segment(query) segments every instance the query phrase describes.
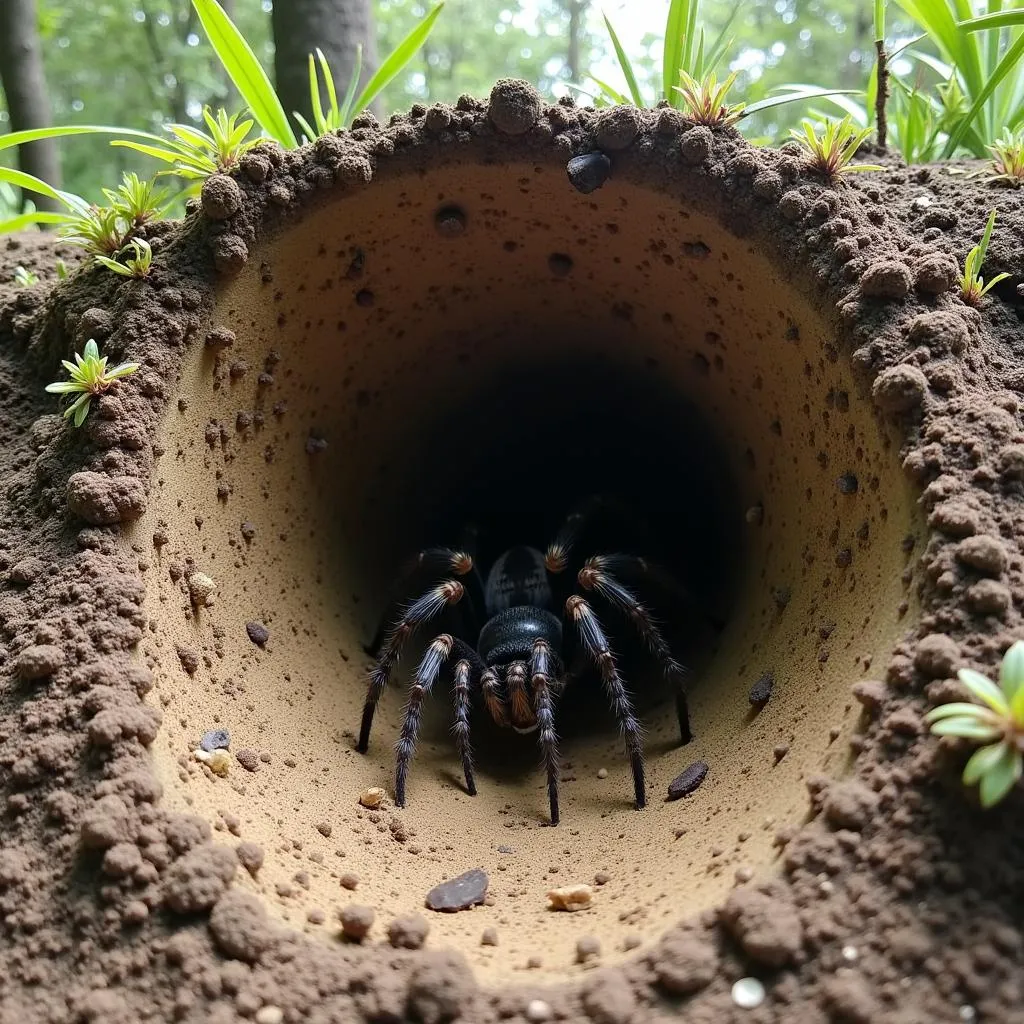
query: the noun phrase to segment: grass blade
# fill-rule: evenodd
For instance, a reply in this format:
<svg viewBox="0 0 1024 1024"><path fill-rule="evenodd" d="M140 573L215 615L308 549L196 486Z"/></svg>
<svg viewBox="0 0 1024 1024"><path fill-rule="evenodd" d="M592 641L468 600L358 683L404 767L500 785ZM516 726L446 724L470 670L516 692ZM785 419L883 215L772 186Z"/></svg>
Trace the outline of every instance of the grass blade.
<svg viewBox="0 0 1024 1024"><path fill-rule="evenodd" d="M352 117L356 116L369 105L384 88L400 73L416 54L425 42L444 6L443 0L425 16L385 59L359 95L352 108Z"/></svg>
<svg viewBox="0 0 1024 1024"><path fill-rule="evenodd" d="M951 156L963 138L974 125L976 119L991 95L1005 78L1017 69L1018 64L1024 54L1024 34L1021 34L1007 50L988 80L976 95L972 105L948 139L943 155L947 157Z"/></svg>
<svg viewBox="0 0 1024 1024"><path fill-rule="evenodd" d="M193 6L202 24L208 38L230 79L263 129L284 147L294 149L298 144L279 99L265 71L239 30L215 0L192 0Z"/></svg>
<svg viewBox="0 0 1024 1024"><path fill-rule="evenodd" d="M629 105L629 99L623 94L602 80L592 75L589 76L602 92L606 100L610 100L614 105Z"/></svg>
<svg viewBox="0 0 1024 1024"><path fill-rule="evenodd" d="M0 150L43 139L88 134L110 134L154 139L159 138L149 132L110 126L77 125L79 126L57 126L46 128L32 129L0 135Z"/></svg>
<svg viewBox="0 0 1024 1024"><path fill-rule="evenodd" d="M607 14L602 11L602 15L620 66L627 83L634 105L640 108L644 106L643 98L631 63Z"/></svg>
<svg viewBox="0 0 1024 1024"><path fill-rule="evenodd" d="M831 98L842 95L862 95L862 90L838 90L813 87L806 87L799 89L794 87L793 91L766 98L746 106L743 113L744 118L754 113L801 100L808 100L821 97ZM864 116L864 110L854 105L850 112L855 118Z"/></svg>
<svg viewBox="0 0 1024 1024"><path fill-rule="evenodd" d="M64 192L53 187L43 180L26 172L7 167L0 166L0 182L5 182L13 185L21 189L43 195L60 203L73 212L78 212L89 207L87 201L71 193Z"/></svg>
<svg viewBox="0 0 1024 1024"><path fill-rule="evenodd" d="M329 128L331 123L331 118L336 120L339 115L339 109L337 95L333 75L328 61L321 49L317 48L317 56L327 92L329 116L325 120L325 130ZM361 44L357 44L357 64L361 59ZM319 89L317 89L317 97L319 100Z"/></svg>
<svg viewBox="0 0 1024 1024"><path fill-rule="evenodd" d="M666 98L672 106L681 109L683 104L682 97L673 89L679 83L679 71L682 66L684 38L684 34L689 31L689 16L690 0L671 0L666 23L663 59L662 98Z"/></svg>
<svg viewBox="0 0 1024 1024"><path fill-rule="evenodd" d="M40 211L33 211L0 221L0 234L4 234L21 231L35 224L55 224L66 223L69 219L68 215L56 212Z"/></svg>
<svg viewBox="0 0 1024 1024"><path fill-rule="evenodd" d="M1024 8L989 14L969 19L958 23L958 29L967 32L972 32L1020 26L1024 26Z"/></svg>
<svg viewBox="0 0 1024 1024"><path fill-rule="evenodd" d="M362 44L357 44L354 65L339 114L339 126L347 127L351 121L350 113L362 71Z"/></svg>

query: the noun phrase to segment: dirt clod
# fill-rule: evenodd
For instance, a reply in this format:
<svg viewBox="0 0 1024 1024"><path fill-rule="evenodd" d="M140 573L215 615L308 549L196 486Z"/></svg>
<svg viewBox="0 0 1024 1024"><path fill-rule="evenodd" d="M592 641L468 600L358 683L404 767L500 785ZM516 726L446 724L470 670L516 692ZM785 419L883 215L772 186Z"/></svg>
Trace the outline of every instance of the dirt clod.
<svg viewBox="0 0 1024 1024"><path fill-rule="evenodd" d="M692 794L699 788L708 775L709 769L707 762L701 760L693 763L671 781L668 787L668 800L675 800Z"/></svg>
<svg viewBox="0 0 1024 1024"><path fill-rule="evenodd" d="M420 949L425 943L430 927L426 919L420 914L410 914L394 918L389 924L387 929L388 939L391 946L398 949Z"/></svg>
<svg viewBox="0 0 1024 1024"><path fill-rule="evenodd" d="M246 623L246 631L249 638L253 643L259 647L264 647L269 639L269 631L265 625L257 621L250 621Z"/></svg>
<svg viewBox="0 0 1024 1024"><path fill-rule="evenodd" d="M343 937L354 942L362 942L369 932L375 919L375 912L372 907L356 904L348 904L339 911Z"/></svg>
<svg viewBox="0 0 1024 1024"><path fill-rule="evenodd" d="M501 79L492 87L488 112L491 121L500 132L509 135L520 135L528 131L538 120L541 114L542 104L540 96L530 83L514 79Z"/></svg>
<svg viewBox="0 0 1024 1024"><path fill-rule="evenodd" d="M799 956L803 943L803 927L793 904L780 897L774 897L757 889L744 886L733 891L721 911L721 922L751 959L768 967L778 968L793 962Z"/></svg>
<svg viewBox="0 0 1024 1024"><path fill-rule="evenodd" d="M41 644L27 647L17 657L13 666L14 672L24 680L32 681L42 679L52 675L64 665L64 652L61 647L50 644Z"/></svg>
<svg viewBox="0 0 1024 1024"><path fill-rule="evenodd" d="M135 520L144 513L146 505L145 489L142 482L135 477L123 476L110 477L90 470L72 474L68 481L67 488L68 509L71 513L90 524L98 526L108 526Z"/></svg>

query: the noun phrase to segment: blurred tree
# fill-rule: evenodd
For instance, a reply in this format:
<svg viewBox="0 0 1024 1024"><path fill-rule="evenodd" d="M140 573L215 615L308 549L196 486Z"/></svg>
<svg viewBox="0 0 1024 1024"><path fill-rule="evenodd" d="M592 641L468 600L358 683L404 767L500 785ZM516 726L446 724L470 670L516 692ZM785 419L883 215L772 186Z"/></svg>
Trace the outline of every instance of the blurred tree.
<svg viewBox="0 0 1024 1024"><path fill-rule="evenodd" d="M0 78L5 94L11 129L15 131L47 127L51 124L51 112L37 27L35 0L0 0ZM54 140L41 140L21 148L18 157L20 168L59 188L61 180L58 146ZM39 209L59 210L60 204L44 196L31 195L31 199Z"/></svg>
<svg viewBox="0 0 1024 1024"><path fill-rule="evenodd" d="M361 84L368 80L377 64L376 41L371 10L371 0L274 0L272 11L272 32L275 45L274 66L277 93L288 116L298 111L309 123L314 121L309 87L308 56L318 48L322 50L330 66L338 95L343 96L355 70L358 45L362 47Z"/></svg>

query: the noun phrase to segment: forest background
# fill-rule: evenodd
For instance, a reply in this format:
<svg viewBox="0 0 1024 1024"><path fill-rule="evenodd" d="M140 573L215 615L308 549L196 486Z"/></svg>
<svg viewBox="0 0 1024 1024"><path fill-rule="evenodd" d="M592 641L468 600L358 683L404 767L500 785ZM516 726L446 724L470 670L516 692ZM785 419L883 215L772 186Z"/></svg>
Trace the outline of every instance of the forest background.
<svg viewBox="0 0 1024 1024"><path fill-rule="evenodd" d="M188 0L0 0L0 133L41 124L109 124L156 131L167 121L199 124L203 106L242 108ZM485 97L496 78L525 77L552 99L581 87L596 91L591 75L623 91L627 88L603 19L609 16L634 67L641 90L655 102L668 0L448 0L425 45L373 105L380 116L418 102L454 102L463 92ZM724 30L731 42L721 71L739 73L729 100L756 101L795 81L840 89L864 89L875 57L872 0L703 0L700 16L711 40ZM221 0L276 83L286 111L309 109L307 53L322 47L342 92L353 67L357 44L364 48L364 80L381 56L389 53L433 5L415 0ZM126 169L152 174L155 163L130 149L111 147L104 137L82 136L24 148L25 169L88 199L99 200L99 185L117 182ZM778 141L807 111L805 104L790 104L744 120L744 134L759 141ZM890 48L913 36L914 26L893 3L885 31Z"/></svg>

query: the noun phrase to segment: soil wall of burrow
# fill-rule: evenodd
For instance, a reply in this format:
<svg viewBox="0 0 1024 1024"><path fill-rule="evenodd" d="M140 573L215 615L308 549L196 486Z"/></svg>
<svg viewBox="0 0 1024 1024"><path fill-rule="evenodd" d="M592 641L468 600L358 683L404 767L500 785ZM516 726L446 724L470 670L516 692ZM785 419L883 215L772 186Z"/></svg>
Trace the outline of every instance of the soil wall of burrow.
<svg viewBox="0 0 1024 1024"><path fill-rule="evenodd" d="M507 980L530 966L561 977L574 966L580 933L596 936L609 960L654 939L678 918L718 903L737 882L772 870L776 830L806 817L808 777L844 773L858 710L849 687L891 651L914 615L906 580L916 503L897 461L898 443L859 391L829 324L756 243L733 236L695 203L624 173L587 196L567 187L564 162L494 163L469 157L379 173L371 189L339 196L265 239L218 297L207 344L190 350L161 431L149 509L132 536L157 550L146 572L150 630L140 648L154 671L164 726L153 748L167 803L265 848L263 868L240 883L256 889L276 916L328 939L337 934L336 908L352 901L375 908L379 928L394 915L422 909L426 892L442 880L478 866L490 877L488 900L468 913L431 914L432 944L458 946L487 980ZM664 558L687 581L698 611L665 624L688 666L695 740L680 747L671 702L642 662L624 662L644 717L649 807L633 809L628 761L601 691L584 680L562 701L562 825L548 828L545 783L533 737L497 731L480 707L473 713L479 795L466 795L451 734L450 686L435 688L411 772L408 807L393 806L394 747L416 650L404 656L378 711L368 755L354 750L372 639L401 566L420 545L456 540L465 522L476 521L494 552L515 541L543 547L573 502L597 490L639 505ZM596 890L586 918L548 910L546 890L580 882ZM232 757L224 777L193 756L203 733L228 728ZM668 783L699 759L710 771L693 796L666 801ZM628 646L626 626L602 608L616 645ZM772 680L771 700L758 711L750 690ZM386 790L377 810L358 802L369 787Z"/></svg>

